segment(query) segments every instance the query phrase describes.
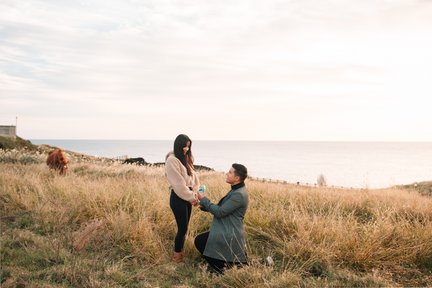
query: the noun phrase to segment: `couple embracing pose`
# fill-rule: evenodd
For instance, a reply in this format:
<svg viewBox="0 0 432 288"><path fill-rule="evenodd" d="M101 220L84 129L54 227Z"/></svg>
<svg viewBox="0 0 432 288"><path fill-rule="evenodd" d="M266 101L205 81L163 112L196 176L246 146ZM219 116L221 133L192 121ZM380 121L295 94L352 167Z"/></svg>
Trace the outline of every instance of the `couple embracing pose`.
<svg viewBox="0 0 432 288"><path fill-rule="evenodd" d="M193 205L213 215L213 220L209 231L198 235L195 239L195 246L208 263L210 270L219 273L223 273L224 269L234 266L247 265L246 244L243 222L248 205L248 195L244 181L247 177L247 168L241 164L233 163L226 175L226 182L231 185L231 189L216 205L206 197L206 193L198 193L200 182L194 169L193 163L194 161L191 148L193 143L187 135L179 134L174 141L174 149L166 156L165 171L170 187L170 206L173 212L177 226L177 232L174 242L174 251L172 260L178 264L184 261L183 248Z"/></svg>

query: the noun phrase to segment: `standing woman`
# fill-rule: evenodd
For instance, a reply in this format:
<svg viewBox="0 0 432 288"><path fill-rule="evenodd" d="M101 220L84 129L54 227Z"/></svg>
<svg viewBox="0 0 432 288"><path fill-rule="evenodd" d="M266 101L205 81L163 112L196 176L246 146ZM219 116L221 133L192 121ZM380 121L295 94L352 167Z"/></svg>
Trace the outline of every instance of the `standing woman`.
<svg viewBox="0 0 432 288"><path fill-rule="evenodd" d="M166 157L165 168L165 173L170 186L170 206L174 214L177 226L177 232L174 243L174 251L172 261L177 263L184 262L183 248L193 205L198 204L197 193L199 185L199 180L194 170L193 161L194 161L191 148L192 146L192 142L188 136L180 133L176 138L174 142L174 151L169 152Z"/></svg>

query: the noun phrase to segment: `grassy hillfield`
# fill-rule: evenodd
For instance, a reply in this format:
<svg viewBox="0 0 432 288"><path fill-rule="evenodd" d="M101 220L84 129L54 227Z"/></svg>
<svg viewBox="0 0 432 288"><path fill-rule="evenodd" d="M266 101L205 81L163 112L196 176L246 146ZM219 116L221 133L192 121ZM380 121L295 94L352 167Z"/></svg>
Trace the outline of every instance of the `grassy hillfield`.
<svg viewBox="0 0 432 288"><path fill-rule="evenodd" d="M250 265L241 269L231 269L221 276L209 274L193 244L194 236L208 229L211 219L209 214L194 208L185 250L187 263L178 265L170 261L176 227L173 215L169 207L169 193L163 167L124 165L110 159L92 158L69 152L70 165L68 175L60 176L49 170L45 163L48 147L36 146L16 150L0 149L0 192L1 264L0 275L1 287L294 287L407 287L432 286L432 183L376 190L309 187L291 184L265 183L252 180L246 182L250 196L250 204L245 220ZM201 182L207 186L209 198L217 202L229 189L223 174L216 172L200 172ZM274 258L274 265L268 267L262 260L267 256Z"/></svg>

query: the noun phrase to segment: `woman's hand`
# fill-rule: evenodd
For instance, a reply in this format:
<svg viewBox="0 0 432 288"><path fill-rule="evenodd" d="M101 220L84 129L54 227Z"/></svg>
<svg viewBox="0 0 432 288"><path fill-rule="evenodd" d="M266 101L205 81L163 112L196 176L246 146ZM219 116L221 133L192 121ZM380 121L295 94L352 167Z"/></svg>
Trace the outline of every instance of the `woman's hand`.
<svg viewBox="0 0 432 288"><path fill-rule="evenodd" d="M197 205L198 207L200 203L199 199L194 199L196 200L191 201L191 204L196 207Z"/></svg>

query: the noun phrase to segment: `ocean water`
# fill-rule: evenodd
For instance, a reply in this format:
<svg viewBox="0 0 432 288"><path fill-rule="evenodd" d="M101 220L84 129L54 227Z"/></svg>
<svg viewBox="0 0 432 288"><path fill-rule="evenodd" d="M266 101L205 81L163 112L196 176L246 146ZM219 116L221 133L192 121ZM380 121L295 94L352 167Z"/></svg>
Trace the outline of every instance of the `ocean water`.
<svg viewBox="0 0 432 288"><path fill-rule="evenodd" d="M195 160L195 164L207 166L219 171L226 172L234 162L243 164L247 167L251 176L261 178L313 185L321 173L325 177L327 185L360 188L382 188L402 184L410 184L416 182L432 180L432 142L282 142L260 141L193 141L192 149ZM33 144L46 144L85 154L104 157L142 157L149 163L163 162L168 151L172 150L173 141L157 140L60 140L32 139Z"/></svg>

